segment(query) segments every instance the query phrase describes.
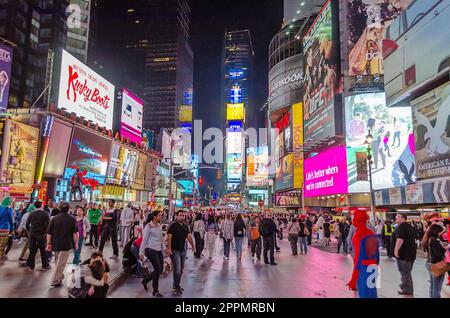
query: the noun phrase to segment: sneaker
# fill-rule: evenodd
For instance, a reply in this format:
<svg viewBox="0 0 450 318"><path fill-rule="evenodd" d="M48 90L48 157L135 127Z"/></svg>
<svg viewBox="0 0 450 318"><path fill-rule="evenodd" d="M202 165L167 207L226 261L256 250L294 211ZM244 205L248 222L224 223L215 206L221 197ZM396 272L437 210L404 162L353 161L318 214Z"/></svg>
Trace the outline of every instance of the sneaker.
<svg viewBox="0 0 450 318"><path fill-rule="evenodd" d="M116 259L120 256L116 255L113 255L109 258L112 259Z"/></svg>
<svg viewBox="0 0 450 318"><path fill-rule="evenodd" d="M270 265L279 265L277 263L273 262L274 263L270 263Z"/></svg>
<svg viewBox="0 0 450 318"><path fill-rule="evenodd" d="M153 297L161 298L164 297L163 295L158 292L153 292L152 296L153 294Z"/></svg>
<svg viewBox="0 0 450 318"><path fill-rule="evenodd" d="M47 271L51 269L51 266L45 266L47 267L42 267L43 272L44 271Z"/></svg>
<svg viewBox="0 0 450 318"><path fill-rule="evenodd" d="M183 294L182 293L181 289L175 288L174 289L173 287L172 292L175 296L179 296Z"/></svg>

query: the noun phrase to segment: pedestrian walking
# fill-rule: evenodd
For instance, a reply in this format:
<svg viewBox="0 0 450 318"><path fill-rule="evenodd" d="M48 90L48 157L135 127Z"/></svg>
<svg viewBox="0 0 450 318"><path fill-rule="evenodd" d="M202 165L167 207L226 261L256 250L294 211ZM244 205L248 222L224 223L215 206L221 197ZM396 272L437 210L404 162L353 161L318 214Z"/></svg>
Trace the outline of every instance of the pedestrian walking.
<svg viewBox="0 0 450 318"><path fill-rule="evenodd" d="M407 216L404 214L397 214L396 219L397 226L393 234L394 251L394 255L397 259L397 263L398 269L401 275L401 283L399 286L401 290L397 292L400 295L413 295L414 293L412 274L413 265L416 258L416 250L415 235L414 231L407 221Z"/></svg>
<svg viewBox="0 0 450 318"><path fill-rule="evenodd" d="M251 241L251 254L254 259L256 255L256 257L259 262L261 260L262 244L262 240L260 232L260 226L261 220L259 216L257 216L251 224L250 223L249 230Z"/></svg>
<svg viewBox="0 0 450 318"><path fill-rule="evenodd" d="M263 248L264 260L265 264L277 265L274 258L275 241L276 229L276 225L274 221L269 217L265 217L261 222L260 228L260 232L263 238ZM270 262L268 261L270 256Z"/></svg>
<svg viewBox="0 0 450 318"><path fill-rule="evenodd" d="M142 262L147 258L152 265L154 271L151 271L145 276L141 282L145 290L148 291L147 283L152 281L153 293L153 297L164 297L159 291L159 278L164 269L163 254L164 245L163 236L162 225L160 224L162 219L162 212L158 211L154 211L151 215L151 221L146 224L142 241L139 252L140 258Z"/></svg>
<svg viewBox="0 0 450 318"><path fill-rule="evenodd" d="M113 250L113 254L109 259L117 259L119 256L119 252L117 238L117 224L119 211L114 208L115 204L115 200L111 199L108 202L108 208L105 214L102 219L102 232L99 250L102 254L103 252L104 246L107 240L110 238L112 243Z"/></svg>
<svg viewBox="0 0 450 318"><path fill-rule="evenodd" d="M204 240L205 234L205 224L203 220L203 216L200 212L196 214L195 220L193 226L193 233L195 241L195 250L194 257L196 258L200 258L205 244Z"/></svg>
<svg viewBox="0 0 450 318"><path fill-rule="evenodd" d="M298 222L298 218L294 217L291 222L288 226L288 241L290 242L292 255L294 256L298 255L297 249L298 237L299 239L300 226Z"/></svg>
<svg viewBox="0 0 450 318"><path fill-rule="evenodd" d="M216 224L214 216L212 214L208 216L208 220L206 228L206 246L209 260L213 260L212 259L215 253L216 238L216 234L218 230L217 224Z"/></svg>
<svg viewBox="0 0 450 318"><path fill-rule="evenodd" d="M193 252L195 249L194 242L190 233L188 227L185 222L185 213L183 210L179 210L176 216L177 220L170 225L167 234L168 250L167 252L171 259L173 267L173 287L172 292L176 295L182 295L183 289L180 284L184 268L185 261L186 255L186 238L191 245Z"/></svg>
<svg viewBox="0 0 450 318"><path fill-rule="evenodd" d="M36 207L32 204L26 209L26 213L22 216L20 225L18 230L20 234L25 240L25 242L20 255L19 257L19 261L26 261L25 257L27 252L28 252L30 243L29 238L29 234L26 228L26 224L28 219L32 212L36 210Z"/></svg>
<svg viewBox="0 0 450 318"><path fill-rule="evenodd" d="M10 235L14 232L14 225L13 216L14 212L11 207L12 201L11 197L6 197L1 201L0 212L0 265L3 264L6 259L6 255L5 253L8 243Z"/></svg>
<svg viewBox="0 0 450 318"><path fill-rule="evenodd" d="M28 217L26 227L29 234L29 246L30 251L29 256L26 263L21 266L27 267L31 270L35 270L35 257L39 249L41 257L42 270L50 270L46 248L46 235L50 221L50 217L48 213L42 209L42 204L39 200L34 203L36 210Z"/></svg>
<svg viewBox="0 0 450 318"><path fill-rule="evenodd" d="M56 264L55 271L52 277L51 286L57 287L61 286L64 278L64 270L71 252L78 249L78 227L75 218L69 215L70 205L66 202L62 202L59 207L60 213L51 220L50 223L47 236L47 250L55 252L55 262Z"/></svg>
<svg viewBox="0 0 450 318"><path fill-rule="evenodd" d="M122 247L126 245L127 244L131 237L131 227L134 220L134 213L132 209L132 203L128 203L127 207L125 207L122 211L120 215L121 233L121 237L120 246Z"/></svg>
<svg viewBox="0 0 450 318"><path fill-rule="evenodd" d="M231 219L231 214L227 214L225 219L221 222L220 227L220 236L222 237L223 241L224 260L229 260L230 249L232 240L233 240L234 234L233 230L234 224L234 223Z"/></svg>
<svg viewBox="0 0 450 318"><path fill-rule="evenodd" d="M98 230L100 221L102 216L102 212L101 209L99 209L97 204L92 204L90 209L88 211L88 219L90 226L89 241L89 245L93 246L94 248L98 248L99 240Z"/></svg>
<svg viewBox="0 0 450 318"><path fill-rule="evenodd" d="M237 259L240 260L242 256L242 248L243 242L245 235L245 231L246 227L241 214L238 214L234 222L233 232L235 243L235 247L236 251Z"/></svg>
<svg viewBox="0 0 450 318"><path fill-rule="evenodd" d="M89 233L91 229L89 221L87 217L85 217L84 209L82 207L78 207L76 212L77 214L76 218L76 222L78 230L78 247L79 248L74 251L74 255L73 264L78 265L81 263L81 254L83 246L83 242L87 239L88 233Z"/></svg>
<svg viewBox="0 0 450 318"><path fill-rule="evenodd" d="M302 215L300 219L299 225L299 229L300 249L300 253L306 255L308 250L307 245L308 247L308 240L311 236L311 232L309 230L306 222L307 222L306 216Z"/></svg>
<svg viewBox="0 0 450 318"><path fill-rule="evenodd" d="M307 239L307 243L310 247L312 243L313 225L313 221L314 217L312 215L308 217L305 216L306 220L304 222L310 234L308 235Z"/></svg>

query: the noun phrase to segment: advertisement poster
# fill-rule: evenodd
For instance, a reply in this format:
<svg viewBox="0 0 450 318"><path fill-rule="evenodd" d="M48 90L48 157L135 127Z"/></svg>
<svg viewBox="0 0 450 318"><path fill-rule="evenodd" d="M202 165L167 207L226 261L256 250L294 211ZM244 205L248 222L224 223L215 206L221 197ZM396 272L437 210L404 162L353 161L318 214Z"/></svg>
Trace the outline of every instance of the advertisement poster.
<svg viewBox="0 0 450 318"><path fill-rule="evenodd" d="M111 151L111 142L107 139L83 129L75 127L74 130L72 142L69 153L66 170L64 176L66 179L70 179L76 171L72 166L76 166L82 171L86 170L87 172L86 178L93 178L98 180L99 184L104 184L109 158Z"/></svg>
<svg viewBox="0 0 450 318"><path fill-rule="evenodd" d="M402 205L401 190L400 188L390 188L389 191L390 205Z"/></svg>
<svg viewBox="0 0 450 318"><path fill-rule="evenodd" d="M178 180L180 181L176 181L181 185L182 190L180 191L184 194L193 194L194 190L194 182L191 180Z"/></svg>
<svg viewBox="0 0 450 318"><path fill-rule="evenodd" d="M275 197L275 200L276 206L288 207L286 206L295 207L293 206L297 207L301 206L301 197L297 196L292 196L278 195L278 193Z"/></svg>
<svg viewBox="0 0 450 318"><path fill-rule="evenodd" d="M410 185L406 186L405 190L406 194L406 204L424 204L423 188L421 184L412 184L414 185Z"/></svg>
<svg viewBox="0 0 450 318"><path fill-rule="evenodd" d="M285 146L284 131L281 131L277 137L277 144L279 149L278 151L279 157L280 159L284 157L286 155L285 150Z"/></svg>
<svg viewBox="0 0 450 318"><path fill-rule="evenodd" d="M138 158L134 183L134 187L132 188L139 190L143 190L145 186L145 173L147 162L147 156L143 154L139 153L138 154Z"/></svg>
<svg viewBox="0 0 450 318"><path fill-rule="evenodd" d="M9 91L10 87L11 79L11 72L13 56L13 49L4 45L0 44L0 111L2 112L6 110L8 106Z"/></svg>
<svg viewBox="0 0 450 318"><path fill-rule="evenodd" d="M289 153L293 151L293 141L292 134L291 125L289 125L285 128L284 133L284 152L285 154Z"/></svg>
<svg viewBox="0 0 450 318"><path fill-rule="evenodd" d="M123 89L122 94L122 103L121 124L121 128L120 135L130 139L130 141L135 143L140 144L142 140L142 130L143 112L144 102L137 97L127 89Z"/></svg>
<svg viewBox="0 0 450 318"><path fill-rule="evenodd" d="M233 154L237 153L241 154L242 152L242 132L227 132L227 153L229 154Z"/></svg>
<svg viewBox="0 0 450 318"><path fill-rule="evenodd" d="M230 193L241 193L241 183L228 183L227 186L227 192Z"/></svg>
<svg viewBox="0 0 450 318"><path fill-rule="evenodd" d="M392 108L386 107L385 93L371 93L352 96L345 99L346 109L345 115L346 119L347 159L348 168L349 188L349 193L358 193L369 192L369 181L358 180L358 165L357 154L367 152L366 137L370 132L373 138L371 145L373 186L375 190L402 186L415 182L414 143L411 109L410 107L396 107Z"/></svg>
<svg viewBox="0 0 450 318"><path fill-rule="evenodd" d="M304 165L303 142L303 103L299 103L292 106L292 116L293 142L294 164L294 188L298 189L303 188L304 178L303 163Z"/></svg>
<svg viewBox="0 0 450 318"><path fill-rule="evenodd" d="M348 193L347 165L346 158L346 150L345 146L340 146L334 147L314 157L305 160L305 197L311 197L336 194L344 194Z"/></svg>
<svg viewBox="0 0 450 318"><path fill-rule="evenodd" d="M262 147L252 148L247 148L247 186L263 186L267 184L268 180L268 160L269 162L268 147L263 145Z"/></svg>
<svg viewBox="0 0 450 318"><path fill-rule="evenodd" d="M19 191L26 193L31 193L34 182L38 148L39 129L11 120L7 120L4 122L3 139L3 146L1 150L0 183L8 185L13 192Z"/></svg>
<svg viewBox="0 0 450 318"><path fill-rule="evenodd" d="M357 180L360 181L369 181L368 170L368 153L366 152L357 152L356 155L357 176Z"/></svg>
<svg viewBox="0 0 450 318"><path fill-rule="evenodd" d="M306 80L303 100L304 104L304 113L305 145L313 145L325 139L335 137L335 94L339 87L339 67L338 62L339 58L336 55L336 48L333 44L333 25L332 4L329 0L317 18L315 22L304 38L303 43L305 55L305 78Z"/></svg>
<svg viewBox="0 0 450 318"><path fill-rule="evenodd" d="M414 120L414 129L416 156L417 172L418 179L423 179L450 175L450 122L449 118L450 114L450 84L446 84L423 96L411 102Z"/></svg>
<svg viewBox="0 0 450 318"><path fill-rule="evenodd" d="M242 178L242 162L238 162L234 161L235 162L228 162L227 164L228 168L228 172L227 177L228 175L228 180L239 180L239 182Z"/></svg>
<svg viewBox="0 0 450 318"><path fill-rule="evenodd" d="M276 186L276 190L281 190L291 188L293 187L293 162L294 156L292 153L287 155L281 159L278 166L277 165Z"/></svg>
<svg viewBox="0 0 450 318"><path fill-rule="evenodd" d="M74 113L79 117L83 117L87 120L91 120L95 124L108 129L112 129L115 95L115 87L102 77L67 52L63 50L57 107L60 109L64 108L69 113Z"/></svg>
<svg viewBox="0 0 450 318"><path fill-rule="evenodd" d="M244 120L244 104L242 103L238 103L240 104L227 104L227 121L234 120Z"/></svg>
<svg viewBox="0 0 450 318"><path fill-rule="evenodd" d="M389 25L413 0L348 0L348 22L349 36L348 40L349 48L348 56L349 64L349 75L355 78L351 82L353 87L358 86L361 88L374 88L383 89L383 76L384 72L383 57L383 34Z"/></svg>

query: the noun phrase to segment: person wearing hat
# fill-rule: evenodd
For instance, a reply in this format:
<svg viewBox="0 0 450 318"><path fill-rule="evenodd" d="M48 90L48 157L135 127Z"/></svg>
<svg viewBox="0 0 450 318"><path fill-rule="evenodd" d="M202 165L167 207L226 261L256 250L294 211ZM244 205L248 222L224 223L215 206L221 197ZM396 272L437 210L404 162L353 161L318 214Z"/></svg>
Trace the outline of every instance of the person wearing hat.
<svg viewBox="0 0 450 318"><path fill-rule="evenodd" d="M18 230L19 234L27 238L21 252L19 259L19 261L26 261L25 256L29 248L30 242L28 232L26 228L26 225L29 217L32 212L36 210L36 208L33 203L27 208L27 212L22 216L20 224Z"/></svg>
<svg viewBox="0 0 450 318"><path fill-rule="evenodd" d="M6 197L1 201L0 212L0 265L4 262L6 258L5 256L5 252L8 242L10 233L14 230L13 215L13 209L9 206L11 206L12 201L11 197Z"/></svg>
<svg viewBox="0 0 450 318"><path fill-rule="evenodd" d="M130 202L122 211L121 215L120 216L121 234L121 238L120 247L122 247L127 244L130 239L131 226L134 221L134 213L132 209L132 203Z"/></svg>

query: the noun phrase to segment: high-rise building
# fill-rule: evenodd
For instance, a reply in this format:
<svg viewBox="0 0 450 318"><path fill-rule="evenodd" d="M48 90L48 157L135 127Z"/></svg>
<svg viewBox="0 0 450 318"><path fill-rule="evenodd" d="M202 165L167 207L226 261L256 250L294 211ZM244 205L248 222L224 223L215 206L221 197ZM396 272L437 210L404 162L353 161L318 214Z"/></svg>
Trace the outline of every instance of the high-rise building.
<svg viewBox="0 0 450 318"><path fill-rule="evenodd" d="M145 103L144 109L143 128L153 130L158 133L161 128L177 128L180 124L180 109L184 106L192 106L193 74L193 54L190 44L190 8L186 0L171 1L163 0L132 0L123 4L126 17L122 28L124 33L123 40L123 60L124 80L123 84L133 90Z"/></svg>
<svg viewBox="0 0 450 318"><path fill-rule="evenodd" d="M66 50L68 51L77 58L85 63L87 62L90 32L91 12L91 7L96 0L69 0L69 19L71 18L76 21L70 21L67 30Z"/></svg>

